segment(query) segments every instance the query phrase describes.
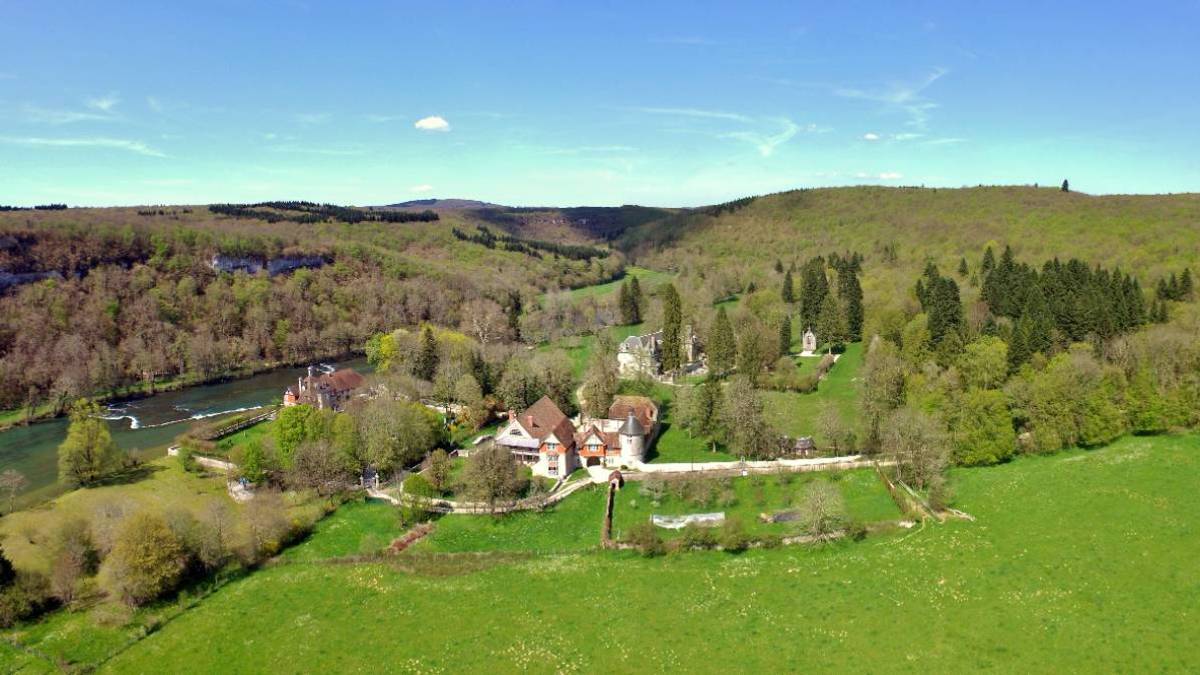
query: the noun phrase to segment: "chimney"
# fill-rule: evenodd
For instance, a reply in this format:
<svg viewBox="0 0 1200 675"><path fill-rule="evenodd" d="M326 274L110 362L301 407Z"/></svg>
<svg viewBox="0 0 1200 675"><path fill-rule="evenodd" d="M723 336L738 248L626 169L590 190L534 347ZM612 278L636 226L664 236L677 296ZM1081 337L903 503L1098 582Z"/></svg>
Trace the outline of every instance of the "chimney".
<svg viewBox="0 0 1200 675"><path fill-rule="evenodd" d="M532 431L534 428L534 418L530 413L525 416L525 424L526 428Z"/></svg>

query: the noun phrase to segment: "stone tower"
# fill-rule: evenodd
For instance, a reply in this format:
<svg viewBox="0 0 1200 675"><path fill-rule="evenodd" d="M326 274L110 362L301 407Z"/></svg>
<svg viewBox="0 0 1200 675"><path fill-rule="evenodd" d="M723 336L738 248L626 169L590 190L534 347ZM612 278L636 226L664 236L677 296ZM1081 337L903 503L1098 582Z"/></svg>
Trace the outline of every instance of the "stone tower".
<svg viewBox="0 0 1200 675"><path fill-rule="evenodd" d="M620 453L622 462L630 463L644 461L645 449L645 429L631 412L619 430Z"/></svg>

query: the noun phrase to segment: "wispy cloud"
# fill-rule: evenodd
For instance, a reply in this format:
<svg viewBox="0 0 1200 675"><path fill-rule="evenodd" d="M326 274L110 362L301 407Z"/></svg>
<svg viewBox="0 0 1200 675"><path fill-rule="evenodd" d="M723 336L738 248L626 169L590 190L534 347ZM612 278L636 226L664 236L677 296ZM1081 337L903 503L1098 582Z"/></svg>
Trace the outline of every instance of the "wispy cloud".
<svg viewBox="0 0 1200 675"><path fill-rule="evenodd" d="M967 142L967 138L955 137L946 137L944 138L937 138L924 142L928 145L947 145Z"/></svg>
<svg viewBox="0 0 1200 675"><path fill-rule="evenodd" d="M116 106L120 103L120 99L117 93L113 92L104 96L91 98L86 101L87 107L107 113L111 113Z"/></svg>
<svg viewBox="0 0 1200 675"><path fill-rule="evenodd" d="M428 184L418 184L420 185L415 185L409 188L409 191L413 193L424 194L433 191L434 187Z"/></svg>
<svg viewBox="0 0 1200 675"><path fill-rule="evenodd" d="M115 149L152 157L168 157L164 153L139 141L99 137L95 138L53 138L31 137L0 137L0 142L10 144L40 147L57 147L68 148L73 147Z"/></svg>
<svg viewBox="0 0 1200 675"><path fill-rule="evenodd" d="M734 122L750 128L738 129L730 131L709 131L715 138L741 141L752 145L762 157L770 157L777 147L789 141L800 133L823 133L830 129L813 124L801 126L786 117L755 117L738 113L692 108L642 107L634 109L642 113L711 120Z"/></svg>
<svg viewBox="0 0 1200 675"><path fill-rule="evenodd" d="M434 132L448 132L451 128L449 123L443 117L434 115L422 118L418 120L414 123L414 127L419 130Z"/></svg>
<svg viewBox="0 0 1200 675"><path fill-rule="evenodd" d="M890 171L877 173L859 172L855 174L855 177L859 179L874 180L886 180L884 181L897 180L903 178L903 174L898 172Z"/></svg>
<svg viewBox="0 0 1200 675"><path fill-rule="evenodd" d="M330 113L320 112L322 113L298 113L294 115L295 121L299 124L307 126L311 126L326 123L331 117Z"/></svg>
<svg viewBox="0 0 1200 675"><path fill-rule="evenodd" d="M368 121L375 123L385 123L407 119L407 116L395 114L368 114L363 117Z"/></svg>
<svg viewBox="0 0 1200 675"><path fill-rule="evenodd" d="M711 119L719 119L742 122L751 122L752 118L740 114L691 108L647 107L634 108L639 112L660 115L667 115Z"/></svg>
<svg viewBox="0 0 1200 675"><path fill-rule="evenodd" d="M892 82L881 88L876 89L836 88L834 94L841 97L865 100L883 104L887 109L902 112L908 116L908 124L917 128L924 128L929 118L930 111L939 105L923 95L924 91L948 73L947 69L938 67L919 80L907 82Z"/></svg>
<svg viewBox="0 0 1200 675"><path fill-rule="evenodd" d="M728 133L721 136L747 142L756 148L762 157L768 157L774 152L775 148L790 140L798 134L801 128L789 119L781 118L778 121L782 128L777 134L767 134L754 131L741 131Z"/></svg>
<svg viewBox="0 0 1200 675"><path fill-rule="evenodd" d="M862 139L868 141L877 141L881 139L881 137L878 133L868 132L862 136Z"/></svg>
<svg viewBox="0 0 1200 675"><path fill-rule="evenodd" d="M26 105L23 110L26 121L43 124L60 125L91 121L112 121L116 119L113 115L82 111L72 110L50 109Z"/></svg>

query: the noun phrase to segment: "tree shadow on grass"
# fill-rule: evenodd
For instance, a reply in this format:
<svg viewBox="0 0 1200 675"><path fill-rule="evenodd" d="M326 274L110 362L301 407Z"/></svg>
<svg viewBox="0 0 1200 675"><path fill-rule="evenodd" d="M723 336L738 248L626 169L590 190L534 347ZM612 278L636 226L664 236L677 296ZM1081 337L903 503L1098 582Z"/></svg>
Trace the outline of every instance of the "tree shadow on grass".
<svg viewBox="0 0 1200 675"><path fill-rule="evenodd" d="M107 476L88 487L96 487L132 484L149 478L160 471L164 470L165 467L156 464L141 463L121 469Z"/></svg>

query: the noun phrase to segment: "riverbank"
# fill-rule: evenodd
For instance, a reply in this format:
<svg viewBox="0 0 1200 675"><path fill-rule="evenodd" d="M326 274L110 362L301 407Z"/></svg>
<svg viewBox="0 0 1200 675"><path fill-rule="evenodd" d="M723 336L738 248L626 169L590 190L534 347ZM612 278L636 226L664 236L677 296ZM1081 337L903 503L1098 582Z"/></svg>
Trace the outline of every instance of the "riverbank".
<svg viewBox="0 0 1200 675"><path fill-rule="evenodd" d="M151 385L140 383L104 393L94 393L92 399L104 405L138 400L165 393L175 392L191 387L223 383L248 378L286 368L297 367L315 361L340 361L362 357L362 352L349 351L338 354L319 356L311 361L291 362L263 362L207 377L201 376L182 376L156 381ZM28 408L0 410L0 433L19 427L64 417L69 411L47 403L38 406L27 414Z"/></svg>

